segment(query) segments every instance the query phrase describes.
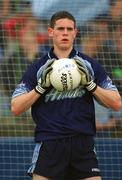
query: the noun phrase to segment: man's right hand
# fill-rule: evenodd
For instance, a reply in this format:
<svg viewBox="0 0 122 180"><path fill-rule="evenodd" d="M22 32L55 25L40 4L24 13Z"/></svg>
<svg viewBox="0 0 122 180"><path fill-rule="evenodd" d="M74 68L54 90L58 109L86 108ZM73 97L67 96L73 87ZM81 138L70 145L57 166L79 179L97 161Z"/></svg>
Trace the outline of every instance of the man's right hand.
<svg viewBox="0 0 122 180"><path fill-rule="evenodd" d="M37 73L38 84L37 85L35 88L35 91L40 94L43 94L48 88L49 87L51 86L50 79L50 73L52 69L52 65L55 60L56 59L52 59L50 60L49 60L41 67Z"/></svg>

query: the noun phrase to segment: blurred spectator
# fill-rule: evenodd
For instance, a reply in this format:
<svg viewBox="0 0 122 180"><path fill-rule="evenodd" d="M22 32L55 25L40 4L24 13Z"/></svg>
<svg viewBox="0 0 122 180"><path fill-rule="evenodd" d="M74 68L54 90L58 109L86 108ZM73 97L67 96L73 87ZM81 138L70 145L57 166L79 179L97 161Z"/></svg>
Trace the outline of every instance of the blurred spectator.
<svg viewBox="0 0 122 180"><path fill-rule="evenodd" d="M122 118L122 112L117 112L117 113L113 111L112 110L105 107L100 104L95 100L94 103L95 103L95 107L96 121L96 129L97 133L96 136L99 137L104 136L108 136L111 134L109 133L118 129Z"/></svg>
<svg viewBox="0 0 122 180"><path fill-rule="evenodd" d="M118 89L121 95L122 95L122 83L121 85L122 79L122 47L121 42L122 36L120 23L118 23L118 26L114 27L114 28L113 32L111 27L110 29L111 22L110 24L111 17L105 14L95 18L94 20L89 22L86 27L85 36L81 38L82 47L82 51L101 63L104 67L108 73L108 75L112 78ZM120 122L122 118L122 113L117 113L111 110L109 110L104 107L96 102L95 101L96 116L96 120L97 136L100 135L107 135L109 134L111 130L115 130Z"/></svg>
<svg viewBox="0 0 122 180"><path fill-rule="evenodd" d="M121 85L122 79L122 42L121 44L122 37L121 26L118 21L118 25L114 29L113 31L111 27L111 31L109 31L109 36L104 40L100 46L98 46L96 56L94 56L104 67L107 71L109 75L113 80L113 81L116 85L122 97L122 83Z"/></svg>
<svg viewBox="0 0 122 180"><path fill-rule="evenodd" d="M2 60L4 55L4 51L6 46L6 40L3 27L2 22L0 22L0 63Z"/></svg>
<svg viewBox="0 0 122 180"><path fill-rule="evenodd" d="M92 57L96 57L98 47L102 47L103 42L107 39L109 38L108 24L109 20L106 14L102 14L98 16L94 19L86 24L85 25L84 27L81 27L80 31L81 37L82 51L86 54L87 54Z"/></svg>
<svg viewBox="0 0 122 180"><path fill-rule="evenodd" d="M120 0L112 0L111 2L111 6L109 11L109 15L114 22L116 22L117 20L117 22L122 20L122 1Z"/></svg>
<svg viewBox="0 0 122 180"><path fill-rule="evenodd" d="M83 52L96 59L102 64L108 73L108 75L112 78L118 89L121 95L122 95L122 87L121 83L122 79L122 45L121 41L122 39L122 30L121 26L122 22L119 21L118 23L116 20L116 26L109 14L105 14L97 17L92 21L88 23L88 29L87 33L85 37L81 39L82 46ZM112 23L113 21L113 25Z"/></svg>
<svg viewBox="0 0 122 180"><path fill-rule="evenodd" d="M43 43L48 39L47 32L45 32L45 28L44 28L46 23L45 22L41 20L36 18L30 14L25 13L23 14L18 14L15 16L9 18L3 22L3 29L5 33L4 37L8 38L7 39L7 45L6 52L9 56L12 52L13 53L14 50L16 46L16 42L19 38L20 41L21 39L22 34L23 34L30 29L31 29L31 32L35 32L37 37L38 43ZM13 44L15 44L14 48L13 45ZM12 50L11 46L12 48L13 46L13 51Z"/></svg>
<svg viewBox="0 0 122 180"><path fill-rule="evenodd" d="M42 49L42 48L48 39L47 33L43 33L38 32L39 21L35 17L31 17L25 18L21 17L23 18L17 18L11 19L7 22L5 22L4 27L5 29L6 27L6 33L8 33L8 37L12 42L12 40L16 42L15 43L16 46L11 53L7 54L6 59L5 58L1 64L1 79L2 83L4 86L4 88L6 95L11 95L12 92L26 68L35 60L43 54ZM18 27L18 29L16 29L17 27ZM18 26L18 25L19 23L19 27Z"/></svg>
<svg viewBox="0 0 122 180"><path fill-rule="evenodd" d="M0 3L0 18L7 18L5 17L9 15L10 5L10 0L2 0Z"/></svg>
<svg viewBox="0 0 122 180"><path fill-rule="evenodd" d="M29 0L1 0L0 3L0 16L2 20L5 19L9 18L9 17L14 15L20 13L22 14L23 12L30 13L31 11L31 1Z"/></svg>

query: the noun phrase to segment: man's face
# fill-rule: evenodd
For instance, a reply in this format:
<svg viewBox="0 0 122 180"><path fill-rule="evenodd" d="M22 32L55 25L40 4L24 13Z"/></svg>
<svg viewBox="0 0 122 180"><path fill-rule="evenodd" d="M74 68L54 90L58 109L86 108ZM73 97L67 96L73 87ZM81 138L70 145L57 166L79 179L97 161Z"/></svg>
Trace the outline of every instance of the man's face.
<svg viewBox="0 0 122 180"><path fill-rule="evenodd" d="M51 37L53 41L54 47L55 48L56 48L60 50L65 50L70 49L73 45L73 43L77 33L77 29L75 28L74 23L72 20L66 18L64 19L60 19L56 21L54 28L50 28L48 29L49 37Z"/></svg>

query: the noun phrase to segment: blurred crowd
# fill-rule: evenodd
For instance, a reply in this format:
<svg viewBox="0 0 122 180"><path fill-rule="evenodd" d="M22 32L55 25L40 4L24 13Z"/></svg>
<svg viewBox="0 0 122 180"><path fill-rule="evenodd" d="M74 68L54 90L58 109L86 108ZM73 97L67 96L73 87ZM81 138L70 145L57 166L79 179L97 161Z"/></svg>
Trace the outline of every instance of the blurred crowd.
<svg viewBox="0 0 122 180"><path fill-rule="evenodd" d="M26 68L34 61L48 51L50 44L47 33L48 20L37 17L33 14L32 9L32 5L30 0L4 0L0 2L0 100L0 116L4 115L5 108L9 109L9 99L16 85ZM117 86L120 93L122 96L122 42L122 0L110 0L110 7L107 13L100 14L78 27L79 31L75 44L79 50L93 58L101 63L107 71L109 75L113 80ZM106 130L118 127L120 123L121 119L121 113L119 114L100 106L95 100L96 114L97 129L100 131L104 129Z"/></svg>
<svg viewBox="0 0 122 180"><path fill-rule="evenodd" d="M111 1L111 4L110 9L107 14L102 14L96 17L88 23L83 27L81 27L81 42L82 46L81 47L83 52L101 63L107 71L109 76L110 76L116 85L122 97L122 43L122 1L118 0L114 0L116 1ZM121 124L122 113L116 113L108 109L107 109L96 102L95 101L96 115L97 119L96 117L97 130L102 132L102 134L104 129L106 135L107 133L108 135L108 129L115 129L122 125ZM83 37L82 35L83 32Z"/></svg>

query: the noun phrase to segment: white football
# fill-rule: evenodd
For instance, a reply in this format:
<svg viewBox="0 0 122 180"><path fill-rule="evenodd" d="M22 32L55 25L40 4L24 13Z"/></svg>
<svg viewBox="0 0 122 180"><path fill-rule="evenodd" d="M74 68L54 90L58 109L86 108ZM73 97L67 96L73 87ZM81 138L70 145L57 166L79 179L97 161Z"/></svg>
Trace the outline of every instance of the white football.
<svg viewBox="0 0 122 180"><path fill-rule="evenodd" d="M80 83L81 79L81 75L79 71L78 70L77 64L76 64L74 59L64 58L56 60L55 60L52 66L53 68L52 72L50 74L50 81L53 87L59 91L67 91L72 90L78 87Z"/></svg>

